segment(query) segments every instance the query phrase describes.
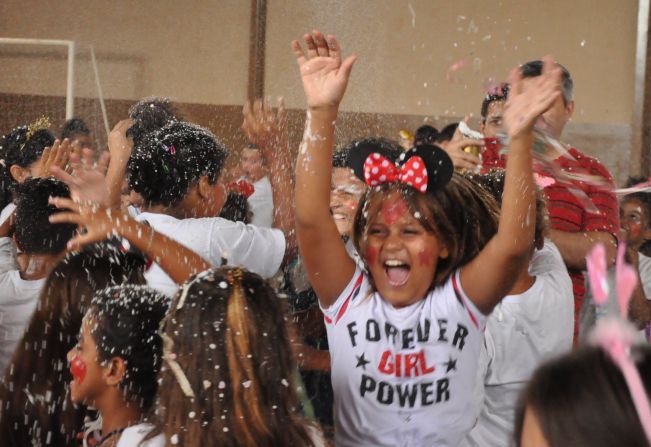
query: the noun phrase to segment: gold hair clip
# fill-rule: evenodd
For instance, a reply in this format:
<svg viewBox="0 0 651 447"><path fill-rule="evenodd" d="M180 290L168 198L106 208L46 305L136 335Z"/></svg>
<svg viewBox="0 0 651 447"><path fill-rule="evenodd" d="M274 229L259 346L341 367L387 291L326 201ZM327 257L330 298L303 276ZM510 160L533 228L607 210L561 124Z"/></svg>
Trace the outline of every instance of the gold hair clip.
<svg viewBox="0 0 651 447"><path fill-rule="evenodd" d="M22 151L27 143L34 135L34 134L40 130L49 129L51 126L51 122L49 117L44 116L37 119L28 125L27 130L25 141L21 146L20 149Z"/></svg>
<svg viewBox="0 0 651 447"><path fill-rule="evenodd" d="M227 273L227 280L230 285L233 289L241 289L241 285L243 277L243 272L241 268L235 267Z"/></svg>

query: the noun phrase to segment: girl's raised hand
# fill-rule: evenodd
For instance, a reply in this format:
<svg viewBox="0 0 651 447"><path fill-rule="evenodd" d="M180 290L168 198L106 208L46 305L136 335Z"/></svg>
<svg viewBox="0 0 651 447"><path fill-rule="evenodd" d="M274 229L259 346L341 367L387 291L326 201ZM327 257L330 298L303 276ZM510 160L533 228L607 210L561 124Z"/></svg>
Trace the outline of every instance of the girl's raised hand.
<svg viewBox="0 0 651 447"><path fill-rule="evenodd" d="M297 40L292 41L292 48L298 63L308 106L309 109L318 109L337 108L343 97L353 65L358 56L352 55L341 61L341 50L337 41L333 35L324 36L320 31L315 30L310 34L305 34L303 38L307 48L307 55Z"/></svg>
<svg viewBox="0 0 651 447"><path fill-rule="evenodd" d="M49 199L49 203L57 207L67 211L52 214L49 219L51 223L69 223L76 224L79 228L79 233L68 242L68 250L77 250L87 244L98 242L117 234L116 226L121 225L120 218L124 219L123 225L129 217L116 210L111 210L97 204L89 202L77 202L68 198L55 197Z"/></svg>
<svg viewBox="0 0 651 447"><path fill-rule="evenodd" d="M543 59L543 69L540 76L523 80L522 74L519 67L514 68L509 75L509 82L511 86L505 106L503 118L504 126L510 138L531 132L536 121L541 114L548 110L562 93L561 85L562 70L549 55Z"/></svg>
<svg viewBox="0 0 651 447"><path fill-rule="evenodd" d="M284 101L281 97L278 101L277 113L275 113L269 100L256 99L252 105L247 101L244 105L243 110L243 121L242 128L248 140L263 150L271 146L274 146L287 141L287 115L284 105Z"/></svg>
<svg viewBox="0 0 651 447"><path fill-rule="evenodd" d="M104 152L97 163L94 162L93 153L90 149L85 149L79 154L70 154L70 165L72 169L72 174L56 166L51 169L54 176L68 185L70 189L72 199L78 202L88 202L104 206L109 206L109 193L106 181L106 173L108 166L109 156L108 152Z"/></svg>
<svg viewBox="0 0 651 447"><path fill-rule="evenodd" d="M68 163L69 157L73 150L73 146L68 138L63 140L63 141L56 139L51 147L46 147L42 153L40 167L37 177L48 177L52 175L55 168L65 169Z"/></svg>

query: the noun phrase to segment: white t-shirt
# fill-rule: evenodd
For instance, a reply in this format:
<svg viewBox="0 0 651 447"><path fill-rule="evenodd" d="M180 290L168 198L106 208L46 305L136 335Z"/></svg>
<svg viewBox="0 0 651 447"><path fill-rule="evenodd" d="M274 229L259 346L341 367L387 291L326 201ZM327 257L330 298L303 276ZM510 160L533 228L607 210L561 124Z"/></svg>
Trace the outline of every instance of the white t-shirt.
<svg viewBox="0 0 651 447"><path fill-rule="evenodd" d="M37 304L39 295L44 285L46 279L32 280L25 280L21 278L15 258L16 254L15 247L11 238L1 237L0 242L0 375L4 374L5 369L10 362L17 343L20 341L29 322Z"/></svg>
<svg viewBox="0 0 651 447"><path fill-rule="evenodd" d="M457 272L444 285L430 292L423 300L403 308L395 308L373 291L366 275L358 267L351 281L336 302L324 311L331 356L332 379L335 401L336 446L457 446L474 423L472 394L485 319L461 290Z"/></svg>
<svg viewBox="0 0 651 447"><path fill-rule="evenodd" d="M211 218L203 218L177 219L169 215L144 212L135 217L140 221L146 221L157 231L175 240L198 254L215 266L221 265L222 258L226 259L228 265L241 266L266 278L272 277L279 270L285 251L285 239L282 231L276 229L262 228L240 222L234 222L217 217ZM152 287L168 295L173 295L179 286L155 263L145 274L148 284Z"/></svg>
<svg viewBox="0 0 651 447"><path fill-rule="evenodd" d="M574 305L572 283L560 253L553 243L546 241L545 246L531 264L530 269L538 272L534 284L522 294L506 296L495 308L487 320L484 343L482 349L475 393L479 415L477 423L464 441L463 446L500 447L507 446L511 443L517 399L537 366L549 358L569 352L572 347L574 319Z"/></svg>
<svg viewBox="0 0 651 447"><path fill-rule="evenodd" d="M12 202L11 202L4 207L0 213L0 225L4 224L4 223L11 215L15 210L16 209L16 205Z"/></svg>
<svg viewBox="0 0 651 447"><path fill-rule="evenodd" d="M253 184L254 188L254 192L248 199L248 203L251 209L252 215L251 224L261 227L267 228L271 228L273 223L274 204L271 184L268 177L265 176Z"/></svg>
<svg viewBox="0 0 651 447"><path fill-rule="evenodd" d="M152 424L142 423L137 425L131 426L125 429L121 434L116 447L165 447L165 438L162 433L144 442L141 442L153 428Z"/></svg>
<svg viewBox="0 0 651 447"><path fill-rule="evenodd" d="M639 252L639 275L642 286L647 300L651 300L651 258Z"/></svg>
<svg viewBox="0 0 651 447"><path fill-rule="evenodd" d="M651 258L639 252L639 262L638 267L639 277L645 296L647 300L651 300ZM647 340L649 335L651 324L647 323L646 328L640 331L643 340Z"/></svg>

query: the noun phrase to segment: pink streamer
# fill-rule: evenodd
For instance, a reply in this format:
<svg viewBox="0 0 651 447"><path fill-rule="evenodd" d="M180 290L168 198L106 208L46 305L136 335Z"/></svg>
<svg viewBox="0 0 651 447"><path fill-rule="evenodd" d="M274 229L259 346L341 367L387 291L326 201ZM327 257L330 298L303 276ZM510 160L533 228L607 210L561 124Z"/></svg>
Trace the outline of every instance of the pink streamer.
<svg viewBox="0 0 651 447"><path fill-rule="evenodd" d="M606 275L605 247L601 244L596 244L587 256L586 261L588 273L588 277L595 302L599 305L604 305L608 299L609 290Z"/></svg>

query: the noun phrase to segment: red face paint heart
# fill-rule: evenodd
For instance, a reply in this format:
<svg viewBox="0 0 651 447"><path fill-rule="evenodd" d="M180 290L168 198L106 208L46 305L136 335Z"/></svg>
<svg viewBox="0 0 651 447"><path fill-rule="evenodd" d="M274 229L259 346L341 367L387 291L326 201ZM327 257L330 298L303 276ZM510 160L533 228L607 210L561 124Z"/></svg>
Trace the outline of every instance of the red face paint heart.
<svg viewBox="0 0 651 447"><path fill-rule="evenodd" d="M366 249L365 257L366 262L368 265L372 265L375 261L377 258L378 251L377 248L371 246Z"/></svg>
<svg viewBox="0 0 651 447"><path fill-rule="evenodd" d="M401 217L407 213L408 209L403 199L399 198L392 200L388 200L383 203L382 209L382 213L386 224L391 225L398 221Z"/></svg>
<svg viewBox="0 0 651 447"><path fill-rule="evenodd" d="M433 256L431 251L427 249L425 249L419 253L419 261L421 266L427 266L431 265Z"/></svg>
<svg viewBox="0 0 651 447"><path fill-rule="evenodd" d="M78 384L80 384L84 381L87 371L87 367L83 360L76 354L72 358L70 365L70 371L73 377Z"/></svg>

